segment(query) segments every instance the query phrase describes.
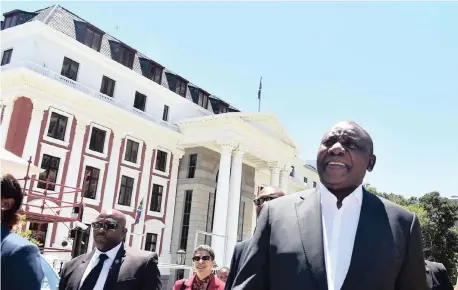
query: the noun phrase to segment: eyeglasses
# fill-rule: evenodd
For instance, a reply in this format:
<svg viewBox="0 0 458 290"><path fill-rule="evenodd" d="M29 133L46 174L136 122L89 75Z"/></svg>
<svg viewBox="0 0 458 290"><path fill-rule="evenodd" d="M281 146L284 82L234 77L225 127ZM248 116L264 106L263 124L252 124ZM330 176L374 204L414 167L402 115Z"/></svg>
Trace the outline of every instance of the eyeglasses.
<svg viewBox="0 0 458 290"><path fill-rule="evenodd" d="M211 257L209 256L195 256L191 259L195 262L197 262L201 260L203 261L207 261L211 259Z"/></svg>
<svg viewBox="0 0 458 290"><path fill-rule="evenodd" d="M91 225L94 230L97 230L103 228L106 230L113 230L120 226L118 225L120 224L113 222L106 223L98 222L93 222Z"/></svg>
<svg viewBox="0 0 458 290"><path fill-rule="evenodd" d="M253 200L254 204L257 206L259 206L266 202L270 201L276 198L277 197L267 196L263 196L258 198L257 198Z"/></svg>

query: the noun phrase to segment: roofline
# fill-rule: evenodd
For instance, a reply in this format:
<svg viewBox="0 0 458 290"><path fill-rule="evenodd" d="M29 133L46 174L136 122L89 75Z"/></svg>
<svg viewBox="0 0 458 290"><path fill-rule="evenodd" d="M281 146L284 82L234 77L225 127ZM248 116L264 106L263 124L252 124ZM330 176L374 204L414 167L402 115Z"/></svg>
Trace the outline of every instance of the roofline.
<svg viewBox="0 0 458 290"><path fill-rule="evenodd" d="M146 55L140 52L136 49L122 41L110 34L101 29L97 26L79 16L67 9L61 5L55 4L60 8L61 8L72 15L84 21L98 29L104 33L104 34L108 35L123 45L128 46L126 47L130 48L140 55L137 57L141 57L145 59L153 62L163 67L164 70L181 78L189 83L193 84L193 86L204 91L210 95L208 96L214 96L214 95L197 85L193 82L190 81L186 78L179 74L174 72ZM215 97L217 100L222 102L227 105L227 106L239 111L238 109L234 107L229 103L219 98ZM48 7L37 11L40 11L48 8L53 6ZM31 12L34 13L36 12Z"/></svg>

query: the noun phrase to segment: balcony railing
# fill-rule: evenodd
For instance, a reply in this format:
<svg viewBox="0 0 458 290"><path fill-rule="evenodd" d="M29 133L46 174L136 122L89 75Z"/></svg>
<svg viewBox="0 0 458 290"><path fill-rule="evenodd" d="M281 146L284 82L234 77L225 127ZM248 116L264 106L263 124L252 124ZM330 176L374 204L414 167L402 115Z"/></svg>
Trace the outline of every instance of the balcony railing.
<svg viewBox="0 0 458 290"><path fill-rule="evenodd" d="M166 127L170 129L175 131L179 131L178 126L174 124L169 123L147 113L125 104L116 100L116 99L84 85L59 74L43 66L37 64L30 61L24 61L16 63L11 63L2 67L2 71L9 70L15 68L20 68L20 67L29 69L41 75L48 77L83 93L99 99L101 100L128 111L147 120Z"/></svg>

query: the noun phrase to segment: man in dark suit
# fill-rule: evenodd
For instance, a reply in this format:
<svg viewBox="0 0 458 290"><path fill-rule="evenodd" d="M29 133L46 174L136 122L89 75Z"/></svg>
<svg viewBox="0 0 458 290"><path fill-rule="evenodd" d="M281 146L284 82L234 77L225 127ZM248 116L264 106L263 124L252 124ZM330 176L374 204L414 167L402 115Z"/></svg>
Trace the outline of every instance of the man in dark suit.
<svg viewBox="0 0 458 290"><path fill-rule="evenodd" d="M156 253L149 252L133 249L125 246L122 242L127 232L126 225L125 215L117 210L103 211L92 225L96 248L91 252L80 256L66 263L62 269L59 290L109 290L113 289L124 290L157 290L161 289L160 273L158 269L158 259Z"/></svg>
<svg viewBox="0 0 458 290"><path fill-rule="evenodd" d="M453 290L453 286L447 274L447 270L442 263L432 262L425 259L425 264L427 279L428 290Z"/></svg>
<svg viewBox="0 0 458 290"><path fill-rule="evenodd" d="M1 178L1 285L0 289L29 290L39 290L44 276L43 273L40 260L40 253L38 247L17 234L10 232L16 226L19 220L17 213L21 206L23 199L21 188L17 180L12 175L6 175Z"/></svg>
<svg viewBox="0 0 458 290"><path fill-rule="evenodd" d="M230 269L228 277L226 282L225 289L230 290L234 282L236 276L241 267L244 260L247 248L252 238L236 243L231 261ZM257 197L253 200L257 216L258 217L265 203L279 197L284 196L284 192L278 187L273 187L269 186L262 189L259 193Z"/></svg>
<svg viewBox="0 0 458 290"><path fill-rule="evenodd" d="M414 214L391 202L370 193L363 188L362 184L366 171L372 171L376 162L372 140L368 133L355 123L350 121L336 123L323 137L317 154L317 167L321 183L317 188L296 193L266 203L260 215L253 238L249 246L246 259L236 278L232 289L265 290L305 289L310 290L424 290L426 286L426 279L420 229L418 219Z"/></svg>

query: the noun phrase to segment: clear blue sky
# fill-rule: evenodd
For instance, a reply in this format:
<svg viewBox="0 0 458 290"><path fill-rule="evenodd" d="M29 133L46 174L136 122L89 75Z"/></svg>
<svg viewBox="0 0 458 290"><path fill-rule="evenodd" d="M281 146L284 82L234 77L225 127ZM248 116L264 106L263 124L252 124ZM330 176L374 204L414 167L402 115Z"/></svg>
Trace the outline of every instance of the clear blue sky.
<svg viewBox="0 0 458 290"><path fill-rule="evenodd" d="M57 2L66 8L212 93L224 99L242 111L256 111L259 77L263 75L262 111L275 112L299 146L303 159L314 159L321 136L334 122L344 119L352 119L361 124L373 137L378 161L373 172L369 174L368 181L380 190L413 196L436 190L445 196L458 195L458 3L392 2L367 3L362 2L242 3L163 3L155 2L117 3ZM57 3L53 2L2 2L2 13L18 8L32 11Z"/></svg>

